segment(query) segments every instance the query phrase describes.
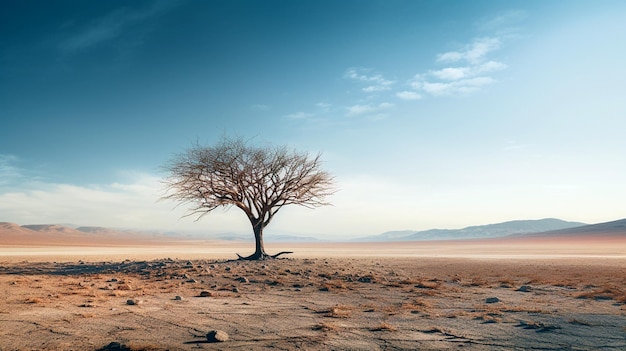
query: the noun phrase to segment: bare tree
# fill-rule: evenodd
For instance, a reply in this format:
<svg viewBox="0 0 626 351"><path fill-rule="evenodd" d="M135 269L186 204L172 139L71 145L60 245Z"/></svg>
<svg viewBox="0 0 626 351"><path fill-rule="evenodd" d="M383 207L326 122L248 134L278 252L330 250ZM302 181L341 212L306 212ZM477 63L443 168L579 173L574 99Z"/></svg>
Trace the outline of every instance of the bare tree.
<svg viewBox="0 0 626 351"><path fill-rule="evenodd" d="M254 254L244 257L237 254L240 259L255 260L274 258L289 252L282 252L270 256L264 251L263 230L283 206L295 204L311 208L326 205L325 198L334 193L333 178L330 174L320 169L320 153L313 157L306 153L302 153L283 147L267 146L263 147L251 146L243 139L223 137L215 146L207 147L196 144L184 152L173 157L163 168L170 174L165 180L166 194L163 198L178 201L183 204L192 204L185 216L197 216L197 221L216 208L235 206L243 211L251 223L255 237L256 247Z"/></svg>

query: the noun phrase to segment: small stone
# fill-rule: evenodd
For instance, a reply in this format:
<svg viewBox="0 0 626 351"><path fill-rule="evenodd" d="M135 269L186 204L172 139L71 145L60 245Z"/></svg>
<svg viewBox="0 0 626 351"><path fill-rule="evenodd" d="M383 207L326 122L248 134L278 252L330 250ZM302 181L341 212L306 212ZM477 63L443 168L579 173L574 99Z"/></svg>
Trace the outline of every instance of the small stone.
<svg viewBox="0 0 626 351"><path fill-rule="evenodd" d="M249 279L245 277L239 277L235 279L237 281L243 283L248 283L249 281Z"/></svg>
<svg viewBox="0 0 626 351"><path fill-rule="evenodd" d="M101 350L114 351L120 351L129 349L127 347L127 346L118 342L112 342L110 343Z"/></svg>
<svg viewBox="0 0 626 351"><path fill-rule="evenodd" d="M201 291L199 295L199 297L211 297L212 295L213 294L209 291Z"/></svg>
<svg viewBox="0 0 626 351"><path fill-rule="evenodd" d="M180 301L184 299L182 297L177 295L177 296L174 297L174 300Z"/></svg>
<svg viewBox="0 0 626 351"><path fill-rule="evenodd" d="M358 281L364 283L370 283L372 282L372 278L367 276L362 277L358 278Z"/></svg>
<svg viewBox="0 0 626 351"><path fill-rule="evenodd" d="M209 342L224 342L228 340L229 339L229 335L225 332L220 330L213 330L208 333L206 337Z"/></svg>
<svg viewBox="0 0 626 351"><path fill-rule="evenodd" d="M232 292L237 293L241 292L240 291L237 287L233 287L232 290Z"/></svg>
<svg viewBox="0 0 626 351"><path fill-rule="evenodd" d="M138 300L128 299L126 303L128 305L137 305L141 302Z"/></svg>
<svg viewBox="0 0 626 351"><path fill-rule="evenodd" d="M486 298L485 303L491 304L492 303L496 303L502 301L499 298L495 297L488 297L490 298Z"/></svg>
<svg viewBox="0 0 626 351"><path fill-rule="evenodd" d="M524 285L522 286L515 291L526 292L530 292L532 289L533 288L527 285Z"/></svg>

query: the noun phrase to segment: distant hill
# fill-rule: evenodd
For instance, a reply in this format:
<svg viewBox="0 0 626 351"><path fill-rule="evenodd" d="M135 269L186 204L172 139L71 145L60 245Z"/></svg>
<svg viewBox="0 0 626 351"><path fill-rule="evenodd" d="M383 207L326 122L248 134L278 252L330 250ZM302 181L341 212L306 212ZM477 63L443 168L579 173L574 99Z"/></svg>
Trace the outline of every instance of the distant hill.
<svg viewBox="0 0 626 351"><path fill-rule="evenodd" d="M486 225L476 226L472 226L460 229L434 229L422 231L393 231L374 236L366 237L357 239L354 241L409 241L432 240L446 240L467 239L490 238L503 237L516 234L534 233L552 231L578 227L587 225L585 223L577 222L570 222L552 218L548 218L537 220L518 220Z"/></svg>
<svg viewBox="0 0 626 351"><path fill-rule="evenodd" d="M553 238L562 237L580 237L584 236L591 237L601 237L599 236L608 237L626 237L626 219L622 219L614 221L595 224L579 226L571 228L539 232L520 234L511 235L511 237L555 237Z"/></svg>
<svg viewBox="0 0 626 351"><path fill-rule="evenodd" d="M64 225L54 224L19 225L14 223L0 222L0 245L97 245L101 244L112 245L116 245L121 242L140 241L154 241L162 238L157 234L142 233L99 227L68 227Z"/></svg>
<svg viewBox="0 0 626 351"><path fill-rule="evenodd" d="M218 240L254 242L254 235L250 234L225 233L216 235L196 234L180 232L138 231L92 226L76 226L70 227L58 224L19 225L14 223L0 222L0 245L72 245L105 244L115 245L120 243L137 242L166 242L170 240ZM318 238L296 236L292 235L267 233L264 238L266 242L320 242Z"/></svg>

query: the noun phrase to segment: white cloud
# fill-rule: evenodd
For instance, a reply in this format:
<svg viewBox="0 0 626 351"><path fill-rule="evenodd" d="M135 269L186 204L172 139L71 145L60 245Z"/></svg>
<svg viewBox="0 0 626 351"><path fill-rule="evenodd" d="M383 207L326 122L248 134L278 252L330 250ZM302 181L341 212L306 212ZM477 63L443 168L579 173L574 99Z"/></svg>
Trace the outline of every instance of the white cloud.
<svg viewBox="0 0 626 351"><path fill-rule="evenodd" d="M347 107L347 112L346 116L350 117L355 116L377 113L388 109L393 107L393 104L386 102L384 102L377 105L370 104L362 105L355 105Z"/></svg>
<svg viewBox="0 0 626 351"><path fill-rule="evenodd" d="M501 62L489 59L488 54L500 47L500 40L496 38L480 38L475 40L470 44L466 45L463 50L448 52L438 55L436 61L440 63L461 62L467 63L461 66L447 67L436 70L430 70L425 73L415 75L413 79L407 83L414 91L406 91L396 94L397 97L404 99L415 96L419 96L423 93L438 96L472 93L487 85L494 83L496 80L490 76L492 73L506 69L507 65Z"/></svg>
<svg viewBox="0 0 626 351"><path fill-rule="evenodd" d="M461 79L467 77L471 73L471 69L468 67L450 67L439 70L431 72L434 76L440 79L445 80L456 80Z"/></svg>
<svg viewBox="0 0 626 351"><path fill-rule="evenodd" d="M401 99L406 100L418 100L422 99L422 95L416 92L412 91L403 91L396 93L396 96Z"/></svg>
<svg viewBox="0 0 626 351"><path fill-rule="evenodd" d="M372 112L373 110L374 112L374 107L371 105L355 105L347 107L348 113L347 111L347 116L354 116Z"/></svg>
<svg viewBox="0 0 626 351"><path fill-rule="evenodd" d="M484 60L486 55L491 52L498 49L500 46L500 40L497 38L491 38L488 37L484 38L479 38L474 40L471 44L467 45L460 51L452 51L437 55L437 62L446 63L462 61L466 61L472 64L477 64Z"/></svg>
<svg viewBox="0 0 626 351"><path fill-rule="evenodd" d="M306 119L314 116L314 114L308 113L306 113L301 111L292 114L286 115L285 118L292 119Z"/></svg>
<svg viewBox="0 0 626 351"><path fill-rule="evenodd" d="M456 67L450 67L439 70L428 72L434 77L441 80L452 81L474 77L481 74L490 73L508 68L505 64L495 61L489 61L476 66Z"/></svg>
<svg viewBox="0 0 626 351"><path fill-rule="evenodd" d="M392 86L395 82L390 80L385 79L382 75L378 74L373 75L369 75L365 74L367 70L353 68L349 68L346 72L344 76L349 79L368 84L366 87L362 88L362 91L370 93L390 90Z"/></svg>
<svg viewBox="0 0 626 351"><path fill-rule="evenodd" d="M486 85L494 83L496 81L489 77L475 77L473 78L465 79L449 82L429 82L427 81L421 82L422 89L426 92L432 95L439 96L445 95L466 94L474 92Z"/></svg>
<svg viewBox="0 0 626 351"><path fill-rule="evenodd" d="M391 88L391 83L389 82L385 82L385 84L375 85L371 85L361 89L364 91L365 92L376 92L390 90Z"/></svg>
<svg viewBox="0 0 626 351"><path fill-rule="evenodd" d="M476 71L479 73L489 73L502 70L507 68L508 66L505 64L495 61L489 61L487 62L482 64L476 67Z"/></svg>
<svg viewBox="0 0 626 351"><path fill-rule="evenodd" d="M504 12L498 14L498 15L480 20L477 24L478 29L485 31L495 32L500 33L509 33L514 32L518 30L517 25L528 17L527 11L519 10L511 10Z"/></svg>
<svg viewBox="0 0 626 351"><path fill-rule="evenodd" d="M87 225L128 226L141 226L150 222L155 217L151 212L160 206L155 206L158 190L160 184L155 177L145 176L131 184L113 184L109 186L80 186L65 184L34 182L29 182L9 191L0 193L0 211L13 221L25 224L50 223L71 223ZM128 222L129 215L138 220Z"/></svg>

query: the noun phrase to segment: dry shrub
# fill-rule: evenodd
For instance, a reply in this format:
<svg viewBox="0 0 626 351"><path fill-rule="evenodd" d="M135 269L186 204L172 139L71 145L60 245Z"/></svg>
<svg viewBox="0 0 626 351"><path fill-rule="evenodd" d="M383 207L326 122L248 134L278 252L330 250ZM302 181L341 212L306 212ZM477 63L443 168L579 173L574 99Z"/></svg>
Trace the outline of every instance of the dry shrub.
<svg viewBox="0 0 626 351"><path fill-rule="evenodd" d="M491 323L499 323L503 320L501 318L496 315L489 313L485 314L483 314L478 316L473 319L478 320L479 320L486 324Z"/></svg>
<svg viewBox="0 0 626 351"><path fill-rule="evenodd" d="M610 286L605 288L597 289L592 291L579 294L576 298L584 299L607 300L614 300L619 302L626 303L626 292L620 288L614 286Z"/></svg>
<svg viewBox="0 0 626 351"><path fill-rule="evenodd" d="M340 305L336 305L326 310L325 310L320 313L324 313L325 318L326 317L337 318L347 318L351 316L352 314L353 308L352 306Z"/></svg>
<svg viewBox="0 0 626 351"><path fill-rule="evenodd" d="M479 287L488 286L490 283L486 280L484 278L478 277L472 277L470 281L462 283L461 285L467 287Z"/></svg>
<svg viewBox="0 0 626 351"><path fill-rule="evenodd" d="M419 284L422 280L420 279L410 278L406 278L401 280L397 283L404 285L414 285Z"/></svg>
<svg viewBox="0 0 626 351"><path fill-rule="evenodd" d="M370 329L372 331L396 331L397 329L396 327L388 323L384 322L382 322L382 323Z"/></svg>
<svg viewBox="0 0 626 351"><path fill-rule="evenodd" d="M429 280L425 281L419 281L415 286L416 288L423 289L437 290L438 289L441 287L441 283L438 281Z"/></svg>
<svg viewBox="0 0 626 351"><path fill-rule="evenodd" d="M401 308L404 310L419 310L424 308L425 307L432 307L432 305L422 299L413 299L413 300L406 302L405 302L401 304Z"/></svg>
<svg viewBox="0 0 626 351"><path fill-rule="evenodd" d="M128 283L122 283L118 285L117 285L116 289L118 290L127 291L133 290L133 287Z"/></svg>
<svg viewBox="0 0 626 351"><path fill-rule="evenodd" d="M322 287L326 290L334 290L332 289L339 290L343 290L348 289L347 285L342 281L338 280L332 280L322 283Z"/></svg>

